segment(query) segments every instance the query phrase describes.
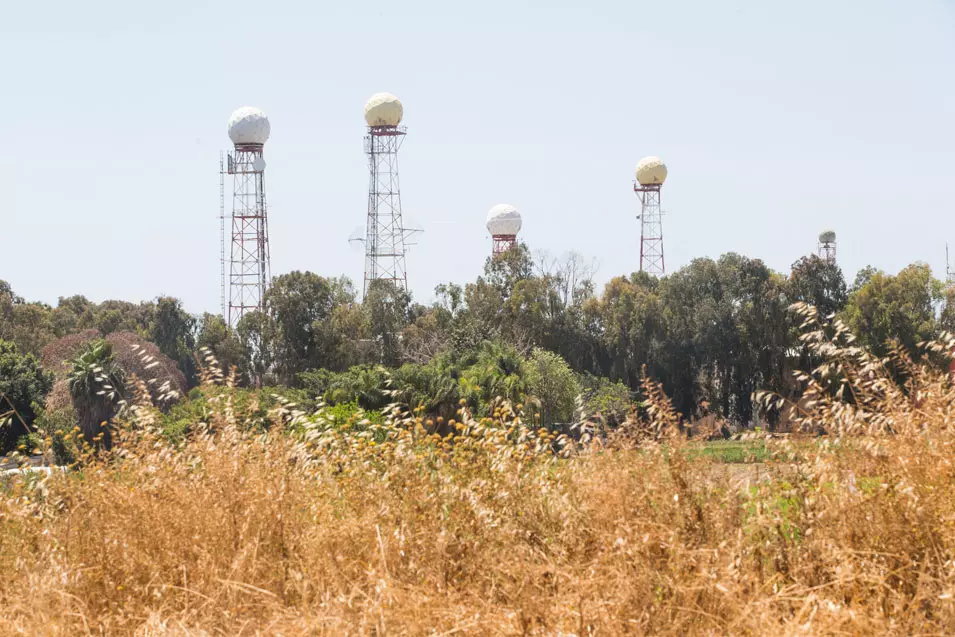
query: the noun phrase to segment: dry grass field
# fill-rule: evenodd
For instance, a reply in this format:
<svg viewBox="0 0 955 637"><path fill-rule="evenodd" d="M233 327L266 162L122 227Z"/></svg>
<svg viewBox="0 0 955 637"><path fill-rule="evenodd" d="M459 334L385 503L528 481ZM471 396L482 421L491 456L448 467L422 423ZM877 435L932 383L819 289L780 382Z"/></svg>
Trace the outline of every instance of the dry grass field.
<svg viewBox="0 0 955 637"><path fill-rule="evenodd" d="M508 405L480 420L463 411L444 439L428 432L435 423L397 411L382 425L331 422L320 413L303 415L290 405L275 411L270 431L249 431L226 391L195 433L173 445L163 435L144 388L120 425L114 451L85 459L70 471L10 483L0 502L0 633L37 635L118 634L154 635L489 634L525 635L706 634L950 634L955 626L955 394L946 375L913 365L904 389L862 352L846 347L829 353L853 399L846 400L816 376L807 375L806 426L824 427L828 435L798 445L773 438L760 444L759 480L718 468L719 459L678 435L666 397L651 388L648 415L607 438L575 443L526 427Z"/></svg>

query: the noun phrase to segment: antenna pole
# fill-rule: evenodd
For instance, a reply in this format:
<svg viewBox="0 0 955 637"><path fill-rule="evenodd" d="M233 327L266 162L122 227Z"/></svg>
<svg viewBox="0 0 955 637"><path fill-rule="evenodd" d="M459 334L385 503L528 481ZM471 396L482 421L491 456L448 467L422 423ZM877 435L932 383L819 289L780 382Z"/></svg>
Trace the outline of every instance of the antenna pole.
<svg viewBox="0 0 955 637"><path fill-rule="evenodd" d="M219 213L220 227L220 310L223 318L226 318L226 288L225 265L226 260L225 255L225 192L224 188L225 180L225 174L224 155L220 150L219 167L219 187L220 209Z"/></svg>
<svg viewBox="0 0 955 637"><path fill-rule="evenodd" d="M955 274L951 267L951 263L949 257L949 251L948 244L946 241L946 282L950 287L955 281Z"/></svg>

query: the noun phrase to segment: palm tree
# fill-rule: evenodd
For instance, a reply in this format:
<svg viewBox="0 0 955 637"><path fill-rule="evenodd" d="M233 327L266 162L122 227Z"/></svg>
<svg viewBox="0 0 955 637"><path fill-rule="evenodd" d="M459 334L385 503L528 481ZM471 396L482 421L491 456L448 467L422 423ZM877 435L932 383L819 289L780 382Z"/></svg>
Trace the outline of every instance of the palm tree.
<svg viewBox="0 0 955 637"><path fill-rule="evenodd" d="M498 398L514 403L522 402L527 392L525 363L516 348L494 342L485 342L478 356L478 361L466 371L464 384L469 394L476 396L486 409Z"/></svg>
<svg viewBox="0 0 955 637"><path fill-rule="evenodd" d="M381 369L368 366L354 366L346 372L334 375L325 393L325 399L332 404L336 404L356 400L359 406L368 410L382 409L390 402L389 397L385 392L385 385L386 377Z"/></svg>
<svg viewBox="0 0 955 637"><path fill-rule="evenodd" d="M88 441L93 443L99 448L110 449L111 443L109 421L115 414L117 403L121 398L124 387L124 374L114 359L112 346L104 340L97 340L87 344L80 354L68 362L70 369L68 384L71 397L78 416L81 431Z"/></svg>

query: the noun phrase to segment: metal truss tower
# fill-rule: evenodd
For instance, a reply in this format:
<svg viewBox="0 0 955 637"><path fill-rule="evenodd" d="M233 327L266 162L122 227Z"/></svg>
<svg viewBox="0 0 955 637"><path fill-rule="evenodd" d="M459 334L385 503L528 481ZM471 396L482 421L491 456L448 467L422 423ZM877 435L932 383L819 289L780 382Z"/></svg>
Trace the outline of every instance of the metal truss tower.
<svg viewBox="0 0 955 637"><path fill-rule="evenodd" d="M516 245L517 239L515 234L502 235L492 235L492 256L496 256L505 253Z"/></svg>
<svg viewBox="0 0 955 637"><path fill-rule="evenodd" d="M233 176L233 203L231 221L231 248L227 318L228 323L233 329L247 312L264 309L264 296L270 282L270 265L266 198L264 178L265 163L263 155L263 144L247 143L236 143L234 150L227 155L226 173Z"/></svg>
<svg viewBox="0 0 955 637"><path fill-rule="evenodd" d="M381 125L368 127L368 133L365 138L365 151L368 157L370 174L367 216L364 241L365 257L363 296L369 291L372 282L386 279L407 292L408 288L405 256L408 236L413 230L406 230L403 225L398 168L398 152L406 134L406 127Z"/></svg>
<svg viewBox="0 0 955 637"><path fill-rule="evenodd" d="M639 182L634 184L634 190L641 202L641 213L639 217L641 224L640 262L640 271L658 277L665 276L665 268L662 223L662 211L660 201L662 184L640 184Z"/></svg>
<svg viewBox="0 0 955 637"><path fill-rule="evenodd" d="M820 234L817 249L817 254L822 260L831 265L836 263L837 250L836 235L833 231L826 231Z"/></svg>
<svg viewBox="0 0 955 637"><path fill-rule="evenodd" d="M825 242L818 245L818 256L826 262L830 264L836 264L836 244L834 243Z"/></svg>

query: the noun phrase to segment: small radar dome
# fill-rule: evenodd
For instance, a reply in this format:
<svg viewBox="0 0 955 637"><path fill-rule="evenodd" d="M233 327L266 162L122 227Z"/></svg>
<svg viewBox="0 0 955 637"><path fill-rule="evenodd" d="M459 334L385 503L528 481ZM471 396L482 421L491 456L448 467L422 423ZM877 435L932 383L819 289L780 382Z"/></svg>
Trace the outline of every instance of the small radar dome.
<svg viewBox="0 0 955 637"><path fill-rule="evenodd" d="M252 107L242 107L233 112L228 122L228 134L233 143L237 145L253 144L262 145L270 138L270 124L267 116L262 110Z"/></svg>
<svg viewBox="0 0 955 637"><path fill-rule="evenodd" d="M387 93L377 93L370 98L366 104L364 110L364 115L368 126L373 127L387 126L394 127L399 125L403 116L403 107L401 102L394 95Z"/></svg>
<svg viewBox="0 0 955 637"><path fill-rule="evenodd" d="M657 185L661 185L665 182L667 175L667 168L663 160L658 157L652 156L641 159L636 168L636 174L637 180L642 186Z"/></svg>
<svg viewBox="0 0 955 637"><path fill-rule="evenodd" d="M502 235L505 236L512 236L517 234L520 230L522 226L522 222L521 217L517 209L510 205L506 204L498 204L491 208L487 216L486 226L489 232L494 236Z"/></svg>
<svg viewBox="0 0 955 637"><path fill-rule="evenodd" d="M826 230L819 234L819 243L836 243L836 233L831 230Z"/></svg>

